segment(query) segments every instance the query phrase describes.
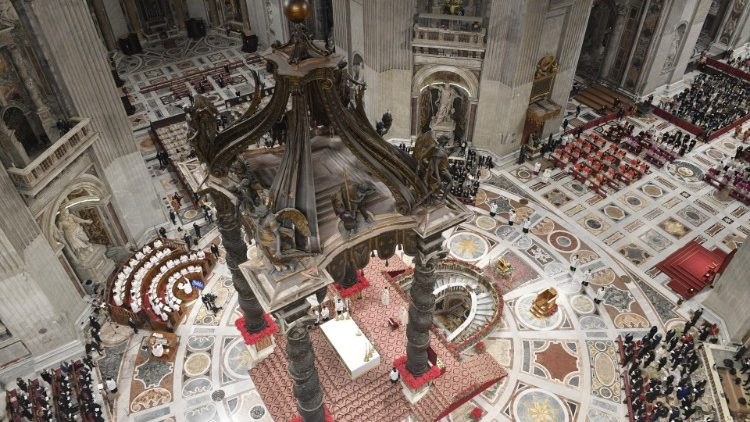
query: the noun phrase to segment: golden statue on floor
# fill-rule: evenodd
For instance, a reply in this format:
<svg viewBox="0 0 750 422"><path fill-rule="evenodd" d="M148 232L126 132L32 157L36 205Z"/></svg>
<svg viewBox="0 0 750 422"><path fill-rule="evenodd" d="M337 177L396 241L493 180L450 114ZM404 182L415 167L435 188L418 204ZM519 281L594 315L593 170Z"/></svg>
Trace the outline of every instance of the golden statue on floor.
<svg viewBox="0 0 750 422"><path fill-rule="evenodd" d="M508 278L512 276L513 269L509 262L502 256L495 264L495 270L497 275L503 278Z"/></svg>
<svg viewBox="0 0 750 422"><path fill-rule="evenodd" d="M548 288L538 294L533 303L530 311L532 315L538 318L548 317L554 314L557 310L557 306L556 301L558 294L555 288Z"/></svg>

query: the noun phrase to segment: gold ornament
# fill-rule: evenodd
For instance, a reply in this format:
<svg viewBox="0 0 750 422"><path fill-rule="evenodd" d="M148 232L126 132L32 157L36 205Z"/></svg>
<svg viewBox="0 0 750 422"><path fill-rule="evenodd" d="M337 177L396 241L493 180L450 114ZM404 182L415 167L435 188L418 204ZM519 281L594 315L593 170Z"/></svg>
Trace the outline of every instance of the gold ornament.
<svg viewBox="0 0 750 422"><path fill-rule="evenodd" d="M284 13L289 20L293 22L298 23L304 22L308 15L310 11L310 4L308 0L286 0Z"/></svg>

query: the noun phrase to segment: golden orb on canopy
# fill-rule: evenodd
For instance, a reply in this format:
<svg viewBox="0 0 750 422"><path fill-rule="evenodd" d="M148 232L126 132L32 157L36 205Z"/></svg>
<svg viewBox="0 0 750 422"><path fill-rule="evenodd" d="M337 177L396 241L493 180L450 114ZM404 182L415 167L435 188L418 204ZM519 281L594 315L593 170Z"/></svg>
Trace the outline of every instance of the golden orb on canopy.
<svg viewBox="0 0 750 422"><path fill-rule="evenodd" d="M301 23L306 19L310 12L310 4L308 0L285 0L285 7L284 12L287 18L291 21L297 23Z"/></svg>

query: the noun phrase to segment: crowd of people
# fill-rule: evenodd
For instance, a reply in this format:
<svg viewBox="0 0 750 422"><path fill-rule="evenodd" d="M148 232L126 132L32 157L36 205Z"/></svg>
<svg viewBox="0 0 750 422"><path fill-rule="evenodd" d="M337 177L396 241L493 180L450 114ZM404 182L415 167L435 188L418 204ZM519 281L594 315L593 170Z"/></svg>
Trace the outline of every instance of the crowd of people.
<svg viewBox="0 0 750 422"><path fill-rule="evenodd" d="M700 308L693 312L691 319L687 321L681 332L675 329L671 329L662 335L654 325L640 340L634 340L631 332L622 339L621 346L622 366L628 368L624 373L628 406L631 418L636 421L657 421L665 418L669 421L688 421L696 411L698 402L706 392L706 379L696 379L695 372L702 364L695 347L696 343L693 327L697 327L697 341L703 342L719 333L717 326L701 320L703 310ZM705 421L712 421L711 417L706 417Z"/></svg>
<svg viewBox="0 0 750 422"><path fill-rule="evenodd" d="M450 193L462 201L468 203L473 203L480 186L479 177L482 168L490 169L494 167L492 157L478 154L474 149L469 149L464 160L457 159L451 160L449 168L453 182L450 188Z"/></svg>
<svg viewBox="0 0 750 422"><path fill-rule="evenodd" d="M17 388L10 391L6 397L6 404L9 420L19 422L23 420L42 421L64 421L101 422L105 420L101 406L96 400L91 366L84 361L63 362L59 368L45 370L40 375L41 380L16 378ZM52 392L51 399L48 391Z"/></svg>
<svg viewBox="0 0 750 422"><path fill-rule="evenodd" d="M675 116L701 127L705 132L709 133L730 125L750 113L750 83L744 81L734 77L719 73L715 74L700 73L694 80L690 87L670 99L663 102L660 107Z"/></svg>
<svg viewBox="0 0 750 422"><path fill-rule="evenodd" d="M733 157L726 157L718 164L710 168L705 175L705 181L719 189L729 188L729 195L746 204L750 204L750 161L747 160L750 155L750 147L738 146Z"/></svg>
<svg viewBox="0 0 750 422"><path fill-rule="evenodd" d="M727 60L727 64L736 68L742 70L746 72L750 72L750 55L743 57L738 56L736 57L731 57ZM731 51L730 54L731 56Z"/></svg>
<svg viewBox="0 0 750 422"><path fill-rule="evenodd" d="M656 135L650 130L635 132L635 125L626 123L617 123L611 125L606 131L605 136L609 141L656 166L661 167L692 151L697 142L697 138L689 135L678 129L670 132L664 132L660 135Z"/></svg>

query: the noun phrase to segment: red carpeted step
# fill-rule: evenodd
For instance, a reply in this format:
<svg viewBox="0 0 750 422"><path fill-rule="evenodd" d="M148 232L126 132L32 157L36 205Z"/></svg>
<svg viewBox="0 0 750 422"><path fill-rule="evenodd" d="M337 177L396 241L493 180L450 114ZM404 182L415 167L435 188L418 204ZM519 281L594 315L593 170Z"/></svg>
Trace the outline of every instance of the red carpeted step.
<svg viewBox="0 0 750 422"><path fill-rule="evenodd" d="M672 279L666 285L685 298L689 299L710 284L710 281L705 279L703 275L710 265L714 263L719 267L724 259L726 254L721 251L709 251L696 242L691 242L673 253L663 261L657 264L657 268L663 272Z"/></svg>

